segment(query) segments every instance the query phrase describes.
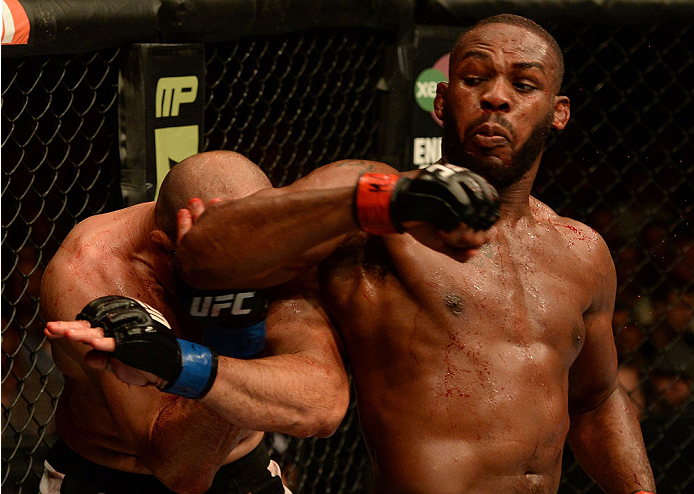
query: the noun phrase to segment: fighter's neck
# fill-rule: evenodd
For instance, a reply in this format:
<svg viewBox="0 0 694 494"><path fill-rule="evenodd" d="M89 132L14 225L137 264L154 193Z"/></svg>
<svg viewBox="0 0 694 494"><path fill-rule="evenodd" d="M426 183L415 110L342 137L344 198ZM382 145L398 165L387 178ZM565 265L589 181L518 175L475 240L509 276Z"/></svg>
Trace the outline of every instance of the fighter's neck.
<svg viewBox="0 0 694 494"><path fill-rule="evenodd" d="M534 173L533 176L525 176L517 182L506 189L499 192L500 198L500 217L499 222L510 224L516 223L522 219L532 217L532 211L530 206L531 200L530 195L534 178Z"/></svg>
<svg viewBox="0 0 694 494"><path fill-rule="evenodd" d="M151 232L156 229L154 218L155 202L147 202L124 209L126 230L130 236L129 255L130 261L137 264L143 270L141 276L145 279L152 279L169 291L173 291L173 282L171 274L171 265L168 257L157 251L152 242Z"/></svg>
<svg viewBox="0 0 694 494"><path fill-rule="evenodd" d="M115 213L117 215L121 215L124 222L123 231L127 237L133 254L138 255L146 254L151 251L150 234L155 228L154 217L154 202L147 202L132 206Z"/></svg>

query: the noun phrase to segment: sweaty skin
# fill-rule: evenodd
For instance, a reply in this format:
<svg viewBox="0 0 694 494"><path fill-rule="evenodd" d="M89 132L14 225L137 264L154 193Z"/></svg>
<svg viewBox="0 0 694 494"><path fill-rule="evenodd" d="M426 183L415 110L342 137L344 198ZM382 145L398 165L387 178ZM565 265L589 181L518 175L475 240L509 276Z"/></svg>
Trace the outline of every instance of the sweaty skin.
<svg viewBox="0 0 694 494"><path fill-rule="evenodd" d="M425 221L406 225L406 234L377 236L360 233L351 209L356 177L364 171L395 173L388 166L374 162L337 161L284 188L262 191L247 199L211 205L205 212L188 212L193 217L182 233L176 262L184 279L197 286L218 287L233 279L242 286L267 286L288 280L318 262L317 279L306 281L305 291L295 293L303 308L288 316L296 327L335 324L343 339L357 394L361 425L375 467L376 493L556 493L559 484L563 446L567 440L583 469L609 494L626 494L641 490L656 491L635 410L617 381L617 359L611 326L616 284L615 270L607 246L596 232L576 221L561 217L530 195L548 129L563 130L569 118L569 99L558 95L559 59L547 40L528 27L497 21L475 27L463 37L451 57L450 82L439 84L435 105L436 114L444 123L443 161L473 169L498 187L501 199L500 220L487 232L473 232L463 224L448 233ZM226 379L217 380L205 401L221 412L235 400L224 400Z"/></svg>
<svg viewBox="0 0 694 494"><path fill-rule="evenodd" d="M127 366L105 353L115 349L115 339L104 338L102 329L74 319L86 304L103 295L120 295L134 298L159 310L169 322L176 337L201 343L203 328L184 318L175 294L171 255L176 235L176 209L185 206L191 194L210 202L215 196L236 199L270 186L269 181L258 167L234 152L207 152L180 162L164 181L157 205L162 211L162 220L156 221L155 203L151 202L88 218L72 229L45 271L42 281L42 308L54 360L65 377L65 386L57 406L56 421L59 434L74 451L93 462L122 471L154 475L175 492L198 493L208 490L219 467L249 453L262 439L263 431L280 432L302 437L331 435L340 423L349 404L349 384L334 332L322 315L310 306L311 314L294 320L291 316L304 314L306 303L288 284L273 290L266 322L267 332L263 357L248 361L220 356L216 383L202 402L162 392L152 385L157 377ZM217 411L219 401L226 405Z"/></svg>
<svg viewBox="0 0 694 494"><path fill-rule="evenodd" d="M170 487L187 488L211 478L219 467L250 452L261 440L262 433L242 429L223 420L214 412L194 401L162 393L155 388L141 388L122 383L111 374L94 370L84 364L84 357L91 347L61 339L52 341L53 358L65 378L65 386L56 411L56 422L58 433L72 449L91 461L119 470L138 473L154 473ZM151 264L143 253L150 246L133 244L133 232L147 230L153 226L140 221L154 208L154 203L145 203L120 211L90 218L81 223L70 233L49 265L43 279L42 294L44 315L47 320L71 321L88 302L102 295L120 294L138 299L159 310L168 320L177 336L194 341L200 340L199 331L177 325L176 302L157 281ZM145 440L151 436L152 444Z"/></svg>
<svg viewBox="0 0 694 494"><path fill-rule="evenodd" d="M615 392L616 357L608 324L615 281L608 250L595 232L573 221L559 217L535 201L531 213L514 224L504 224L492 228L492 240L470 261L461 264L428 249L409 238L389 236L382 239L359 239L341 249L323 265L322 279L327 309L344 338L354 374L361 424L377 469L377 492L487 493L492 492L556 492L560 481L562 451L570 423L570 373L591 371L590 393L579 406L591 408L608 399L622 399ZM591 342L591 366L608 372L599 373L573 366L588 337Z"/></svg>
<svg viewBox="0 0 694 494"><path fill-rule="evenodd" d="M408 236L353 237L321 265L322 299L345 341L355 384L362 427L376 468L376 493L439 493L556 492L560 481L562 450L567 439L581 465L607 493L624 493L655 488L636 414L617 380L617 358L611 326L617 276L608 248L598 234L581 223L558 215L529 195L540 161L547 126L563 129L569 117L569 99L556 95L557 59L541 36L519 26L498 23L476 27L460 40L456 57L451 57L450 82L440 84L434 108L444 123L444 161L470 167L501 188L501 219L489 230L489 242L464 264L425 247Z"/></svg>

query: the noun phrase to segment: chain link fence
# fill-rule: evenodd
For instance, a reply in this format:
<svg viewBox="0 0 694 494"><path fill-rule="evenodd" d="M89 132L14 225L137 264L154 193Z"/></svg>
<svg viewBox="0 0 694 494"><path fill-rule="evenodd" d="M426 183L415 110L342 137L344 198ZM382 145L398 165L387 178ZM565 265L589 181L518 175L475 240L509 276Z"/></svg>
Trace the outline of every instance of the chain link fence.
<svg viewBox="0 0 694 494"><path fill-rule="evenodd" d="M690 139L694 131L694 30L691 25L607 26L567 24L548 26L566 52L565 92L572 100L572 121L564 132L552 137L533 192L557 211L590 224L605 237L617 265L619 284L614 323L623 380L639 410L660 494L689 492L694 486L693 402L694 362L694 223L694 145ZM36 493L43 457L55 438L52 416L62 388L62 378L52 361L39 314L41 273L69 230L82 218L121 207L118 148L117 86L121 49L84 54L3 58L2 68L2 492ZM382 79L389 73L382 53L396 42L391 35L373 29L309 30L298 34L243 39L232 42L206 45L205 149L236 149L261 165L276 186L290 183L316 167L336 159L373 157L378 147ZM353 403L341 429L329 439L298 439L269 434L268 443L298 493L365 493L372 477ZM567 448L560 493L600 492L578 467Z"/></svg>

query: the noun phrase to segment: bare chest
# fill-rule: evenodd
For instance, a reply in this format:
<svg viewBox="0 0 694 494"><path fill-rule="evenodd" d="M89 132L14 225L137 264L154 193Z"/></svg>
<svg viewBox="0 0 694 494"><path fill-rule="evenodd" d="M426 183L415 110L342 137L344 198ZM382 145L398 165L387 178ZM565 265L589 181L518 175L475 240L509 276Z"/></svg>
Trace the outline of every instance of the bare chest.
<svg viewBox="0 0 694 494"><path fill-rule="evenodd" d="M366 343L375 344L380 354L411 355L419 362L443 351L455 356L491 354L497 362L507 356L511 361L533 358L539 364L544 356L551 357L558 368L567 370L581 349L585 335L583 316L592 298L590 274L581 269L579 260L562 258L550 248L534 251L487 245L471 261L461 263L422 247L420 251L408 251L401 257L398 251L391 251L388 264L377 270L352 266L351 273L358 273L359 283L354 283L355 274L349 274L353 290L337 281L332 283L334 313L345 328L345 339L355 341L360 349Z"/></svg>
<svg viewBox="0 0 694 494"><path fill-rule="evenodd" d="M489 330L499 338L509 338L518 343L542 342L549 345L579 344L583 334L583 314L590 304L591 295L587 281L577 270L571 269L551 256L514 255L495 251L493 246L487 246L467 264L450 265L446 262L437 267L422 287L423 294L442 316L449 320L460 319L475 321Z"/></svg>
<svg viewBox="0 0 694 494"><path fill-rule="evenodd" d="M478 331L479 338L489 342L506 343L522 347L542 345L555 350L572 360L581 348L585 330L582 316L591 303L590 280L567 260L562 261L546 252L542 255L518 254L488 244L476 257L463 265L439 256L437 264L432 263L427 274L421 267L413 272L411 278L406 271L400 280L419 305L428 311L432 319L440 321L451 339L474 340Z"/></svg>

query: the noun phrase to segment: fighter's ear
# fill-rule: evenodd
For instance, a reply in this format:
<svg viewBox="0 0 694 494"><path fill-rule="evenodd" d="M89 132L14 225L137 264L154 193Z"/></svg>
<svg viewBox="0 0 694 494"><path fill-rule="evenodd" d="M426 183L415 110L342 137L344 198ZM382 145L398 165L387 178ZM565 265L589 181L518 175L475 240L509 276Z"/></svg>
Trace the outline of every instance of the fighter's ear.
<svg viewBox="0 0 694 494"><path fill-rule="evenodd" d="M439 82L437 86L437 90L436 95L434 101L434 111L436 116L439 120L443 120L443 109L445 105L445 99L446 93L448 89L448 82Z"/></svg>
<svg viewBox="0 0 694 494"><path fill-rule="evenodd" d="M163 256L170 257L170 253L175 247L172 242L169 238L164 231L157 229L150 231L150 244L154 252L158 254Z"/></svg>
<svg viewBox="0 0 694 494"><path fill-rule="evenodd" d="M569 120L570 116L570 101L568 97L564 96L556 96L554 99L553 127L558 130L563 130L567 124Z"/></svg>

